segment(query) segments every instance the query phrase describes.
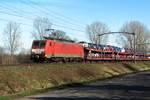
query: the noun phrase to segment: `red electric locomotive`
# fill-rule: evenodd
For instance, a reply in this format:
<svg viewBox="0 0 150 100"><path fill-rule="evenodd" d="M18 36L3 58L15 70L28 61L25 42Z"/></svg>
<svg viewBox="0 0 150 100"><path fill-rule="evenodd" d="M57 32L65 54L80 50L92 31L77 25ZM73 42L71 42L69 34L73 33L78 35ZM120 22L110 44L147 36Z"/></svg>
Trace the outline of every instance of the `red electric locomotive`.
<svg viewBox="0 0 150 100"><path fill-rule="evenodd" d="M84 51L83 46L82 46L79 44L71 42L66 41L52 40L34 40L32 46L31 55L31 59L35 61L42 61L46 60L46 59L50 61L50 60L53 61L61 61L59 60L65 61L65 60L69 61L74 60L83 60L84 58Z"/></svg>

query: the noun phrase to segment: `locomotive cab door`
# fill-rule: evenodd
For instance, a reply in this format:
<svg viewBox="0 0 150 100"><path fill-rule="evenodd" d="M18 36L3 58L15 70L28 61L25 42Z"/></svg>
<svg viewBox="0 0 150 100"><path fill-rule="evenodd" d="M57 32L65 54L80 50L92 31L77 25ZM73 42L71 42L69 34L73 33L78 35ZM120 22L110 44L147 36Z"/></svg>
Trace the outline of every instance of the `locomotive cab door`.
<svg viewBox="0 0 150 100"><path fill-rule="evenodd" d="M52 58L54 56L55 42L50 40L48 40L46 44L45 51L45 57L48 58Z"/></svg>

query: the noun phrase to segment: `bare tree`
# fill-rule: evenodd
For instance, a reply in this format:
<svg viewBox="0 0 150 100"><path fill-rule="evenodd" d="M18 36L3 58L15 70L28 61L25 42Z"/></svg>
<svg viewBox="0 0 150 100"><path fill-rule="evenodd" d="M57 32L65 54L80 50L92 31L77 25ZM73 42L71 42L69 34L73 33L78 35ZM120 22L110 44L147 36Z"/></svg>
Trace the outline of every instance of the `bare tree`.
<svg viewBox="0 0 150 100"><path fill-rule="evenodd" d="M32 34L35 39L39 40L43 40L43 36L47 35L45 30L48 29L50 29L52 24L49 20L48 18L43 18L39 17L35 19L33 23L33 30Z"/></svg>
<svg viewBox="0 0 150 100"><path fill-rule="evenodd" d="M97 35L102 34L109 31L109 30L106 24L105 24L101 22L95 22L90 25L88 25L86 30L87 32L88 37L91 42L96 44L100 44L102 41L102 39L103 41L105 36L101 37L100 37Z"/></svg>
<svg viewBox="0 0 150 100"><path fill-rule="evenodd" d="M131 21L126 23L122 26L121 31L135 33L135 41L136 45L135 43L136 47L136 51L145 51L146 47L146 43L145 45L146 41L149 39L149 31L145 25L138 21ZM134 44L134 40L132 35L124 34L125 38L126 38L125 43L124 45L129 48L132 48L133 49Z"/></svg>
<svg viewBox="0 0 150 100"><path fill-rule="evenodd" d="M10 53L10 55L14 55L15 51L16 52L20 45L20 41L19 43L20 39L20 36L21 32L20 28L20 24L18 24L15 22L9 22L5 28L4 31L4 37L6 46L8 49Z"/></svg>
<svg viewBox="0 0 150 100"><path fill-rule="evenodd" d="M70 40L72 39L68 36L67 36L65 32L60 30L57 30L53 32L50 34L50 37L57 39L61 39Z"/></svg>

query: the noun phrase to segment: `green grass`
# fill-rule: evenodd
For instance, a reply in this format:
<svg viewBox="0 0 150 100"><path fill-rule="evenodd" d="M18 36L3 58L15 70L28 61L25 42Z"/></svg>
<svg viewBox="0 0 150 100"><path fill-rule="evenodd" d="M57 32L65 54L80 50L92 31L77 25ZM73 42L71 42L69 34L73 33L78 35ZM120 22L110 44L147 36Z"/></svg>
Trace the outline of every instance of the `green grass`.
<svg viewBox="0 0 150 100"><path fill-rule="evenodd" d="M150 62L146 61L148 62L135 62L137 63L130 62L118 63L114 62L101 63L81 63L65 64L61 63L45 64L22 65L23 66L12 66L0 67L0 100L10 100L13 98L25 96L37 93L40 93L45 91L54 89L58 88L62 88L74 85L81 85L82 83L86 84L84 83L90 82L94 80L104 79L125 74L142 71L150 69Z"/></svg>

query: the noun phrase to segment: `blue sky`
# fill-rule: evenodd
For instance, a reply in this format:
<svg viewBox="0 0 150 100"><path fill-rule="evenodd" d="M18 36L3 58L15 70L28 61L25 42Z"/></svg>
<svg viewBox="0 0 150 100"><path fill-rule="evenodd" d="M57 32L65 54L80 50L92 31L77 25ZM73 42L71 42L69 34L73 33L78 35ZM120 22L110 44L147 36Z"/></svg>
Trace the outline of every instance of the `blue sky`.
<svg viewBox="0 0 150 100"><path fill-rule="evenodd" d="M92 22L99 21L103 22L107 24L111 31L118 31L123 24L128 21L135 20L137 20L143 23L149 28L150 28L150 14L149 12L150 8L149 3L150 5L150 0L0 0L0 26L1 24L0 31L1 40L0 47L4 44L2 36L4 27L5 27L7 23L8 22L1 19L3 19L21 23L22 33L22 47L25 48L30 48L32 40L33 40L32 35L31 35L33 19L37 17L48 17L52 23L54 23L58 25L65 26L65 28L57 26L52 26L52 28L59 29L63 30L64 31L70 36L73 38L77 38L79 40L83 40L88 41L87 37L85 33L86 32L74 31L77 30L85 31L86 24L91 24ZM116 37L111 35L108 41L107 40L108 44L117 45L116 41L115 43ZM16 15L23 16L22 18L20 17L9 15L7 15L11 13L12 15L12 13ZM32 2L32 1L36 3L36 7ZM70 28L76 29L74 30L70 30ZM4 12L8 14L6 14L2 13ZM28 18L23 18L26 17Z"/></svg>

